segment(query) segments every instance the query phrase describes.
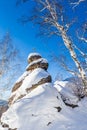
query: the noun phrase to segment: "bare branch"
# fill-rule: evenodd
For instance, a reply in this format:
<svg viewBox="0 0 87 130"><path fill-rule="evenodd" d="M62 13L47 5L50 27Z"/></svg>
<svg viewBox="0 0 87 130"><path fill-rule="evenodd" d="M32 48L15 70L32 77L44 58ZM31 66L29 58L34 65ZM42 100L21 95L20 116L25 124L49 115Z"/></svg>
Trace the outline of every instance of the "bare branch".
<svg viewBox="0 0 87 130"><path fill-rule="evenodd" d="M65 28L67 32L71 26L76 22L76 19L74 19L69 23L65 24Z"/></svg>
<svg viewBox="0 0 87 130"><path fill-rule="evenodd" d="M1 39L0 44L0 90L4 90L8 90L11 85L15 79L17 75L15 75L20 73L20 71L18 71L20 66L19 60L19 56L17 48L14 47L12 41L10 37L10 34L8 33L6 33L4 37ZM1 91L0 92L1 94Z"/></svg>
<svg viewBox="0 0 87 130"><path fill-rule="evenodd" d="M68 67L65 63L61 62L61 64L65 70L72 74L72 75L76 76L81 77L80 74L68 68Z"/></svg>
<svg viewBox="0 0 87 130"><path fill-rule="evenodd" d="M77 49L84 58L87 57L87 54L80 50L82 49L78 48L74 43L73 46L73 47Z"/></svg>
<svg viewBox="0 0 87 130"><path fill-rule="evenodd" d="M87 1L85 0L78 0L78 1L70 3L72 6L73 4L73 9L77 7L80 3Z"/></svg>
<svg viewBox="0 0 87 130"><path fill-rule="evenodd" d="M85 21L85 23L81 25L82 26L78 29L77 30L76 32L78 39L86 43L87 43L87 35L86 37L87 33L87 21Z"/></svg>
<svg viewBox="0 0 87 130"><path fill-rule="evenodd" d="M79 34L77 30L77 35L78 39L82 41L87 43L87 38L84 37L84 32L82 36L79 36Z"/></svg>

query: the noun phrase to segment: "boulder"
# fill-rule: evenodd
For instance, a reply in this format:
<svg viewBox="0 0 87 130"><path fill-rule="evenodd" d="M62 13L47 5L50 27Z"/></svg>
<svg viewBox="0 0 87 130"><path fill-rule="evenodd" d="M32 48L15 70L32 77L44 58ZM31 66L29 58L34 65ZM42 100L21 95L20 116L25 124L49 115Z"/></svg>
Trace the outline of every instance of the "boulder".
<svg viewBox="0 0 87 130"><path fill-rule="evenodd" d="M45 58L41 58L37 60L30 63L26 69L26 71L33 70L36 68L41 68L45 70L47 70L48 66L48 64L47 60L43 59Z"/></svg>
<svg viewBox="0 0 87 130"><path fill-rule="evenodd" d="M41 55L37 53L32 53L28 56L28 60L29 64L26 69L26 70L22 76L18 79L12 89L12 91L11 95L9 99L9 105L13 104L14 103L18 100L22 98L35 89L39 86L46 83L51 83L52 80L50 74L47 72L48 64L47 60L41 57Z"/></svg>
<svg viewBox="0 0 87 130"><path fill-rule="evenodd" d="M30 62L35 61L41 58L41 55L38 53L31 53L30 55L29 53L28 59L28 63L32 63Z"/></svg>

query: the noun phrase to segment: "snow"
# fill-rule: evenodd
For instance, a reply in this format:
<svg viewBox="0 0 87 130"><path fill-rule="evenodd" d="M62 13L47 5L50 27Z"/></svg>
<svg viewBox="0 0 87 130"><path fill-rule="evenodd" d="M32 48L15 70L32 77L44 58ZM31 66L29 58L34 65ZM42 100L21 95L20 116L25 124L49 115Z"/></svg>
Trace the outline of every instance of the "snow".
<svg viewBox="0 0 87 130"><path fill-rule="evenodd" d="M38 53L30 53L28 57L29 60L31 57L38 56L42 56Z"/></svg>
<svg viewBox="0 0 87 130"><path fill-rule="evenodd" d="M3 128L0 123L0 130L9 130L7 128Z"/></svg>
<svg viewBox="0 0 87 130"><path fill-rule="evenodd" d="M82 99L82 101L77 103L79 107L73 109L64 105L58 98L59 95L57 90L53 87L51 83L47 83L42 85L41 85L23 98L18 101L8 109L8 111L3 114L1 121L7 124L9 124L9 127L13 129L15 128L19 128L16 130L77 130L78 127L78 130L87 130L87 98ZM63 109L59 112L57 111L56 107L60 107L59 106ZM1 128L0 130L2 130Z"/></svg>
<svg viewBox="0 0 87 130"><path fill-rule="evenodd" d="M22 75L23 76L20 76L18 80L15 82L17 83L23 80L24 80L24 78L28 75L29 75L30 72L29 71L25 71Z"/></svg>
<svg viewBox="0 0 87 130"><path fill-rule="evenodd" d="M24 90L24 89L32 87L32 85L36 84L43 78L45 78L49 76L49 73L44 70L40 68L38 68L36 69L29 74L29 75L25 77L25 79L22 84L21 86L17 91L23 92Z"/></svg>
<svg viewBox="0 0 87 130"><path fill-rule="evenodd" d="M19 78L18 82L19 80L20 82L20 79L23 79L24 79L22 85L21 84L21 88L20 86L16 91L11 94L11 96L15 94L16 92L16 95L13 101L14 102L19 96L23 94L27 94L26 90L27 88L31 88L32 86L33 85L38 84L39 81L43 78L45 78L49 76L49 73L46 71L40 68L38 68L34 70L30 73L28 73L30 74L26 76L24 75L21 76L23 77ZM24 76L26 77L24 78L23 76ZM17 83L17 82L16 81L16 83Z"/></svg>
<svg viewBox="0 0 87 130"><path fill-rule="evenodd" d="M30 63L26 68L26 70L32 65L33 65L40 62L43 63L47 63L49 62L45 59L43 58L39 58L41 59L38 59Z"/></svg>
<svg viewBox="0 0 87 130"><path fill-rule="evenodd" d="M39 130L38 126L39 127L40 127L41 130L41 128L42 126L44 130L44 124L45 124L47 128L47 123L53 120L54 117L55 119L56 114L58 113L56 108L54 107L60 106L62 103L58 101L57 97L58 95L57 91L56 90L56 89L51 86L51 83L47 83L42 85L41 85L25 97L17 102L12 106L9 109L4 115L3 113L2 120L3 121L7 124L8 123L11 129L12 127L13 129L17 127L18 129L19 130L32 130L32 126L33 128L35 124L36 124L38 125L34 128ZM40 123L40 124L37 124L37 122L39 121ZM40 121L41 119L43 121L41 122ZM51 119L52 116L53 118ZM23 123L23 127L22 125Z"/></svg>
<svg viewBox="0 0 87 130"><path fill-rule="evenodd" d="M63 100L65 100L66 103L73 104L77 104L79 100L79 97L76 96L73 90L71 85L73 85L68 81L57 81L54 83L54 87L58 90L58 93L59 91L62 96ZM74 89L74 84L73 87Z"/></svg>
<svg viewBox="0 0 87 130"><path fill-rule="evenodd" d="M9 128L13 129L22 130L78 130L87 130L87 99L86 97L80 100L79 99L75 92L78 86L82 85L80 84L74 84L77 86L74 86L73 82L72 83L73 79L69 79L64 81L56 81L54 84L50 83L45 83L41 85L39 85L31 91L29 93L25 90L28 88L31 88L33 85L38 84L39 81L41 81L41 79L46 78L49 76L49 73L43 69L39 68L37 68L32 71L25 71L21 77L15 82L18 83L22 81L22 83L21 85L16 91L12 92L11 96L15 95L13 102L16 101L16 102L11 105L6 112L4 112L1 118L1 120L2 124L6 124L10 127L8 128L2 128L1 123L0 126L0 130L9 130ZM31 65L32 65L39 62L47 63L47 62L44 58L40 58L35 61L31 62L28 67ZM63 101L64 100L66 100L66 103L79 105L75 108L72 108L68 106L67 107ZM0 104L1 106L6 105L6 102L0 101ZM38 53L33 53L28 57L39 55ZM27 95L23 97L21 99L17 100L20 95ZM75 83L77 81L75 80L74 80Z"/></svg>

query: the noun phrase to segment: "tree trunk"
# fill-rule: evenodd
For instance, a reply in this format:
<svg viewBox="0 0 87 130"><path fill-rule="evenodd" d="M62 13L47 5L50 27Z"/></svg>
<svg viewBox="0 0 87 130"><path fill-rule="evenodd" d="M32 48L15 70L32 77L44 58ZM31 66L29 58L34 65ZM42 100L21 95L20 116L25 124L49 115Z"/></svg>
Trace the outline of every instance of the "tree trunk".
<svg viewBox="0 0 87 130"><path fill-rule="evenodd" d="M84 92L84 93L87 97L87 81L86 74L82 66L81 65L79 60L78 59L73 47L72 41L70 39L67 35L66 31L63 26L62 26L57 23L55 25L57 29L58 29L61 34L62 38L67 49L68 49L71 56L75 64L79 71L79 73L81 77L84 87L83 86Z"/></svg>

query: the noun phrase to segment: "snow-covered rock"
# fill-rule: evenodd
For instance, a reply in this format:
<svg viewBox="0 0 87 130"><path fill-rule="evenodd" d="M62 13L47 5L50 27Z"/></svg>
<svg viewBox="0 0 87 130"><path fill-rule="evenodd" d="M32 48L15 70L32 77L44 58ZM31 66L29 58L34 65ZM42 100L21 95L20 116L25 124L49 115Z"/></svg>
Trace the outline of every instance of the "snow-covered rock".
<svg viewBox="0 0 87 130"><path fill-rule="evenodd" d="M38 53L30 53L28 57L28 63L32 63L30 62L35 61L41 58L41 55Z"/></svg>
<svg viewBox="0 0 87 130"><path fill-rule="evenodd" d="M70 84L67 88L67 83L71 81L60 81L62 82L56 81L55 86L54 88L53 85L51 82L51 77L47 71L46 70L39 67L36 68L32 70L26 70L23 75L19 78L15 84L12 91L11 97L14 96L8 110L4 113L3 114L1 118L0 130L78 130L87 130L87 98L83 98L80 102L78 98L77 99L78 96L74 94L72 90ZM64 103L61 98L60 94L64 96L65 96L66 100L68 97L69 101L68 103L72 102L77 104L78 101L78 107L75 108L67 107ZM29 56L32 60L30 62L31 65L33 61L34 63L35 62L40 59L35 58L34 57L36 54L36 57L39 55L34 53ZM33 57L34 58L34 62L33 59L30 57ZM19 98L20 96L20 100Z"/></svg>
<svg viewBox="0 0 87 130"><path fill-rule="evenodd" d="M9 99L9 103L10 105L12 104L19 99L23 97L33 90L34 89L40 85L45 83L49 83L51 82L51 78L50 74L46 71L48 67L48 63L46 59L42 58L38 53L31 53L28 57L28 59L29 63L30 63L26 69L26 70L22 76L18 79L13 88L12 91L11 95Z"/></svg>
<svg viewBox="0 0 87 130"><path fill-rule="evenodd" d="M31 129L40 130L45 129L45 130L54 122L55 118L55 115L57 118L58 112L62 111L62 107L61 107L62 102L59 100L59 96L57 91L54 87L53 88L51 83L46 83L42 85L40 85L28 94L23 98L21 99L17 102L10 106L10 107L6 113L4 114L3 115L1 119L2 125L3 126L7 126L7 128L16 129L17 127L17 130L33 130Z"/></svg>
<svg viewBox="0 0 87 130"><path fill-rule="evenodd" d="M46 59L42 58L38 59L36 61L32 61L27 67L26 69L27 71L32 70L34 70L36 68L41 68L45 70L47 70L48 66L48 63Z"/></svg>
<svg viewBox="0 0 87 130"><path fill-rule="evenodd" d="M49 83L48 83L41 85L35 89L30 93L20 100L12 105L10 107L3 115L1 119L1 123L4 128L3 130L77 130L78 127L78 130L87 130L87 98L82 99L78 104L79 107L77 107L73 109L64 105L62 101L61 101L59 97L60 97L57 91L54 87L50 86L53 84ZM2 130L1 128L0 130Z"/></svg>
<svg viewBox="0 0 87 130"><path fill-rule="evenodd" d="M82 87L83 86L81 80L81 79L74 77L70 78L69 78L63 81L57 81L54 83L54 87L57 88L58 92L61 94L62 98L66 105L72 106L73 107L78 106L78 101L82 98L84 97Z"/></svg>
<svg viewBox="0 0 87 130"><path fill-rule="evenodd" d="M8 108L8 104L7 101L1 100L0 101L0 119L2 115Z"/></svg>

